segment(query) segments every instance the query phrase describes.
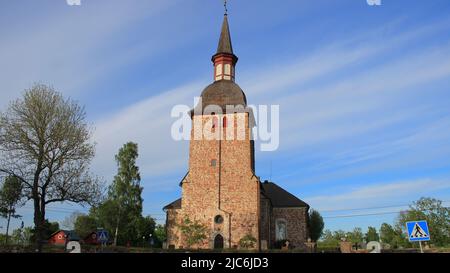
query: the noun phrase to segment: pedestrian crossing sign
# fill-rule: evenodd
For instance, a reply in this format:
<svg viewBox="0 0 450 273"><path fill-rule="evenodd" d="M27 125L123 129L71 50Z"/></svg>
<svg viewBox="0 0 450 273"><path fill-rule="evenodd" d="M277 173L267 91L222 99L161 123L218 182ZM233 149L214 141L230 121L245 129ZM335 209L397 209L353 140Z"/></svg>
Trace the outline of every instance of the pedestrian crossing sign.
<svg viewBox="0 0 450 273"><path fill-rule="evenodd" d="M406 225L408 233L408 237L409 241L413 242L416 241L429 241L430 239L430 235L427 223L425 220L421 220L423 221L415 221L407 222Z"/></svg>
<svg viewBox="0 0 450 273"><path fill-rule="evenodd" d="M97 234L98 241L103 244L108 242L109 236L108 232L105 230L100 230L102 231L98 231Z"/></svg>

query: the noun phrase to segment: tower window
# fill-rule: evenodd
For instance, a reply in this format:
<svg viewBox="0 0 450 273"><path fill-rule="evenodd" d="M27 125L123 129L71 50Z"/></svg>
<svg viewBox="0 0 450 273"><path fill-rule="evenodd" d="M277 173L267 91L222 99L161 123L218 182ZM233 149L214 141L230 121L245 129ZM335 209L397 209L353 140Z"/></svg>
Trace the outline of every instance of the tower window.
<svg viewBox="0 0 450 273"><path fill-rule="evenodd" d="M215 116L213 116L212 125L212 129L214 129L218 127L218 118Z"/></svg>
<svg viewBox="0 0 450 273"><path fill-rule="evenodd" d="M220 80L223 74L223 66L222 64L218 64L216 67L216 71L215 76L216 80Z"/></svg>
<svg viewBox="0 0 450 273"><path fill-rule="evenodd" d="M214 222L217 224L222 224L224 219L223 218L221 215L217 215L216 217L215 215Z"/></svg>
<svg viewBox="0 0 450 273"><path fill-rule="evenodd" d="M218 76L222 74L222 64L218 64L216 67L216 76Z"/></svg>
<svg viewBox="0 0 450 273"><path fill-rule="evenodd" d="M226 128L227 126L227 117L223 117L223 128Z"/></svg>
<svg viewBox="0 0 450 273"><path fill-rule="evenodd" d="M231 75L231 65L229 64L225 64L225 69L224 74L229 75Z"/></svg>
<svg viewBox="0 0 450 273"><path fill-rule="evenodd" d="M216 159L212 159L211 162L210 166L213 167L215 167L217 163L217 160Z"/></svg>

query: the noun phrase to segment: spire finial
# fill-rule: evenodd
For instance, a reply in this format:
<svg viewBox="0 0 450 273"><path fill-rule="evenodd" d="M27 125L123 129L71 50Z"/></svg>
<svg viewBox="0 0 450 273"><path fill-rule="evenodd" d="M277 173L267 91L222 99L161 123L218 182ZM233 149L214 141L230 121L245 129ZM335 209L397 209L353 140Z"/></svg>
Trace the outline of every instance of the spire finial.
<svg viewBox="0 0 450 273"><path fill-rule="evenodd" d="M226 17L228 13L227 6L227 0L224 0L224 8L225 12L224 14Z"/></svg>

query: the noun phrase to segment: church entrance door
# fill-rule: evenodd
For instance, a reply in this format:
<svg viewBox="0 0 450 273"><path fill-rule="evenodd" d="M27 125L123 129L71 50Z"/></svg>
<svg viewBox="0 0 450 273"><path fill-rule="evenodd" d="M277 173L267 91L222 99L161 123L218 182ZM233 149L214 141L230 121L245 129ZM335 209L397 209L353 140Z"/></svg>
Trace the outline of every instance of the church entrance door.
<svg viewBox="0 0 450 273"><path fill-rule="evenodd" d="M224 240L222 235L218 234L218 236L217 234L214 240L214 249L223 249L224 245Z"/></svg>

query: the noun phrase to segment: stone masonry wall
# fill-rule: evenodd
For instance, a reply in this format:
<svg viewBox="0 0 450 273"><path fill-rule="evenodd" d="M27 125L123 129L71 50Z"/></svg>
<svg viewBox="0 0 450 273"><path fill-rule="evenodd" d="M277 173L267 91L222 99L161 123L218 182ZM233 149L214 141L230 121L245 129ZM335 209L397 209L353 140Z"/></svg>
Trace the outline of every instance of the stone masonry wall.
<svg viewBox="0 0 450 273"><path fill-rule="evenodd" d="M216 117L220 126L222 122L222 117L226 115L229 125L222 131L220 127L212 130L213 115L203 116L197 115L193 117L193 122L190 146L189 173L182 184L182 208L167 214L171 222L180 222L186 215L192 220L200 220L208 229L207 239L196 247L201 248L212 248L215 236L220 233L224 239L224 247L237 247L241 238L248 234L258 239L259 235L260 191L258 178L252 173L252 146L249 138L250 132L248 125L248 113L237 113L224 115ZM203 130L209 130L213 133L228 132L229 136L234 131L236 135L244 136L242 139L227 139L223 140L213 139L197 139ZM167 228L171 235L179 235L168 238L168 245L172 244L178 247L186 247L185 243L175 224ZM221 224L214 223L215 215L221 215L224 220ZM234 128L230 123L234 121Z"/></svg>
<svg viewBox="0 0 450 273"><path fill-rule="evenodd" d="M308 236L308 213L307 208L273 208L272 220L271 227L271 233L272 243L274 243L276 238L275 233L275 226L277 219L282 219L286 221L287 227L287 238L294 247L302 247L307 240Z"/></svg>

